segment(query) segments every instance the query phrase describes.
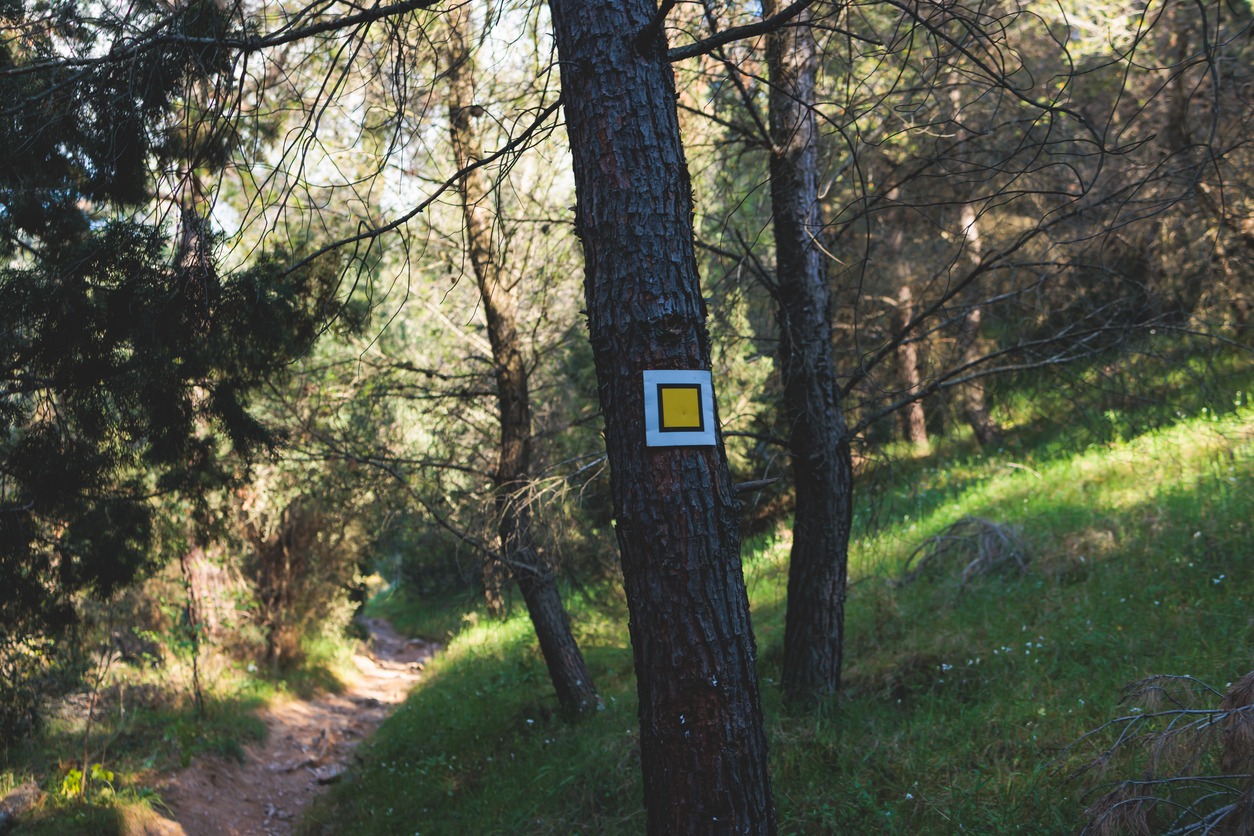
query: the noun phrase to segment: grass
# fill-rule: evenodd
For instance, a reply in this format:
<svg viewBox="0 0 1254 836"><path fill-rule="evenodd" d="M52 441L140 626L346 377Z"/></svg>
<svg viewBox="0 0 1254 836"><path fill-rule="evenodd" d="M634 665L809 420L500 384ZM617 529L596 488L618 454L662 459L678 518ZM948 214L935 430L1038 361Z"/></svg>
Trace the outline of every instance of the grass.
<svg viewBox="0 0 1254 836"><path fill-rule="evenodd" d="M974 832L1073 832L1083 806L1074 787L1055 776L1053 759L1068 743L1109 718L1124 683L1152 673L1191 673L1222 685L1249 670L1254 646L1243 592L1253 579L1246 559L1254 510L1254 411L1243 409L1221 420L1204 417L1051 461L1037 470L1005 472L972 487L915 522L898 524L860 542L853 566L871 580L850 594L847 693L822 716L787 716L776 704L772 721L780 810L786 831L821 832L849 823L886 832L934 832L958 827ZM960 589L955 577L896 588L875 580L889 573L909 545L968 513L1017 524L1032 547L1035 570L1022 577L988 577ZM765 670L770 677L782 622L782 606L759 608L759 630L768 630ZM867 792L837 791L847 781Z"/></svg>
<svg viewBox="0 0 1254 836"><path fill-rule="evenodd" d="M34 778L45 791L44 801L16 828L16 834L104 834L144 832L142 825L160 805L160 797L149 788L158 774L189 764L193 757L207 753L241 760L244 745L264 738L265 726L255 713L275 692L264 682L239 676L231 689L220 684L205 694L203 715L197 716L189 695L137 681L148 677L133 671L121 671L122 676L134 676L122 690L115 685L102 690L89 733L82 699L73 701L50 719L43 734L23 746L5 753L0 773L7 785L15 785L25 778ZM107 769L107 777L90 784L85 798L71 789L74 772L82 773L84 754L89 766L98 764Z"/></svg>
<svg viewBox="0 0 1254 836"><path fill-rule="evenodd" d="M1247 602L1253 572L1248 560L1254 523L1254 371L1233 358L1190 355L1071 370L1066 380L1000 382L996 395L1009 433L1000 448L980 450L962 429L934 439L932 454L921 458L892 448L863 467L857 488L843 692L813 712L787 708L778 693L789 542L787 533L746 542L743 554L758 649L781 833L1071 833L1083 823L1083 809L1101 790L1066 778L1085 753L1064 754L1067 745L1116 716L1122 686L1153 673L1193 674L1221 689L1251 669L1254 635ZM626 834L643 830L634 676L622 592L616 586L592 586L566 595L578 635L606 708L577 726L563 723L523 608L503 622L490 621L466 592L419 599L394 590L372 600L365 614L387 618L402 632L447 643L410 699L360 751L361 765L304 817L303 833ZM106 685L89 735L82 704L55 715L40 740L0 754L0 794L34 776L48 795L18 833L97 834L143 832L162 802L148 787L155 776L207 751L231 758L265 733L256 712L273 699L340 687L336 671L346 661L344 642L323 637L306 643L306 666L279 680L237 665L209 665L204 716L193 712L186 659L158 668L119 668ZM907 559L919 544L973 515L1012 528L1027 547L1030 568L960 581L962 555L941 560L912 583L900 580ZM61 791L71 771L82 767L86 759L111 774L82 799ZM1128 378L1154 381L1134 399L1126 394ZM1135 776L1111 771L1106 781Z"/></svg>
<svg viewBox="0 0 1254 836"><path fill-rule="evenodd" d="M1090 785L1069 781L1065 746L1114 716L1122 685L1153 673L1190 673L1221 687L1250 670L1254 639L1247 598L1254 572L1248 559L1254 516L1254 415L1247 380L1185 394L1173 403L1099 403L1093 422L1026 420L1013 427L1004 449L979 453L963 438L939 440L930 458L872 465L860 483L847 620L846 675L843 693L812 712L785 707L778 693L788 548L787 535L748 542L744 559L758 648L781 833L1071 833L1080 827ZM607 706L577 726L561 722L526 617L467 624L429 668L428 678L361 751L362 765L304 818L303 833L335 833L352 821L354 833L634 834L643 828L632 663L621 599L609 592L569 602L579 636ZM1029 570L958 581L959 566L904 584L894 583L914 546L969 514L1015 527L1029 548ZM1032 393L1034 415L1068 415L1063 394L1043 390Z"/></svg>
<svg viewBox="0 0 1254 836"><path fill-rule="evenodd" d="M370 599L363 611L363 616L387 619L399 631L409 636L444 643L458 633L467 624L483 616L481 596L462 591L453 591L418 600L406 594L404 590L393 586L385 589L379 594Z"/></svg>

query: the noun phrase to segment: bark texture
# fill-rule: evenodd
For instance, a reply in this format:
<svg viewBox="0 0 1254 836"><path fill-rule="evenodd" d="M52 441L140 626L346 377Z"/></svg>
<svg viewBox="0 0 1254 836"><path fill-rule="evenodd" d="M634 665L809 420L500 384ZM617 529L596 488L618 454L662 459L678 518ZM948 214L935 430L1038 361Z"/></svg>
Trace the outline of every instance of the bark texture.
<svg viewBox="0 0 1254 836"><path fill-rule="evenodd" d="M532 433L528 381L517 324L517 311L513 290L506 282L493 248L492 186L481 167L465 174L458 183L470 259L484 309L495 370L500 428L500 455L493 481L501 554L509 572L518 582L563 713L568 716L580 716L601 704L584 659L571 630L551 566L535 547L531 529L528 497ZM474 122L474 68L465 8L451 13L448 79L450 132L458 169L482 159L481 143ZM500 561L489 559L484 579L501 578ZM485 583L490 597L494 590Z"/></svg>
<svg viewBox="0 0 1254 836"><path fill-rule="evenodd" d="M640 745L648 832L656 834L775 831L756 669L756 655L739 555L738 514L720 435L717 446L648 448L644 439L642 372L647 369L710 369L710 349L693 248L691 189L679 134L673 78L662 34L640 45L636 37L657 10L652 0L551 0L577 193L576 228L584 246L586 303L599 386L640 702Z"/></svg>
<svg viewBox="0 0 1254 836"><path fill-rule="evenodd" d="M791 26L768 35L767 54L771 85L769 112L772 137L771 192L777 265L776 274L780 345L777 364L783 384L796 503L788 589L782 684L786 697L811 699L838 691L840 684L848 543L852 516L852 465L848 433L839 402L831 348L830 292L816 237L820 230L815 119L813 114L817 53L807 10ZM767 17L775 12L774 0L763 4Z"/></svg>

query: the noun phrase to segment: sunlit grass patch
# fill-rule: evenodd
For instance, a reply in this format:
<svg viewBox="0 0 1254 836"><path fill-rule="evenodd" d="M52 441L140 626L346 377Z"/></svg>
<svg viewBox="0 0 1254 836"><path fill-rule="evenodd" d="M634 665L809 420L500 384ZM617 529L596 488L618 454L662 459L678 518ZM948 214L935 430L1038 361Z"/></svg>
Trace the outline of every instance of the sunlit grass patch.
<svg viewBox="0 0 1254 836"><path fill-rule="evenodd" d="M452 592L439 596L430 596L418 601L412 599L401 588L389 587L369 601L363 611L366 616L383 618L391 622L396 629L408 635L442 643L446 642L463 627L465 614L481 610L480 601L463 591Z"/></svg>

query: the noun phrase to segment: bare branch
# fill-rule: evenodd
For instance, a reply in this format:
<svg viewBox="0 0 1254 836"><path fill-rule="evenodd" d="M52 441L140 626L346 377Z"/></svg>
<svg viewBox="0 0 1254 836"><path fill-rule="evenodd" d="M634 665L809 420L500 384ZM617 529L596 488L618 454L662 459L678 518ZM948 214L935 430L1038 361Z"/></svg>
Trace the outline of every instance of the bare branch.
<svg viewBox="0 0 1254 836"><path fill-rule="evenodd" d="M355 14L342 16L299 28L282 27L276 31L265 35L249 37L190 36L175 32L154 35L136 40L125 46L110 50L107 54L89 58L67 58L10 66L0 70L0 77L14 77L42 73L55 69L87 68L126 62L151 51L170 46L218 47L245 55L289 44L319 35L370 24L385 19L432 7L440 0L405 0L397 3L379 6ZM176 20L168 16L155 30L172 26Z"/></svg>
<svg viewBox="0 0 1254 836"><path fill-rule="evenodd" d="M735 41L768 33L787 23L816 2L813 0L797 0L774 15L752 24L748 24L728 29L696 42L669 50L667 57L671 63L711 53L722 46Z"/></svg>

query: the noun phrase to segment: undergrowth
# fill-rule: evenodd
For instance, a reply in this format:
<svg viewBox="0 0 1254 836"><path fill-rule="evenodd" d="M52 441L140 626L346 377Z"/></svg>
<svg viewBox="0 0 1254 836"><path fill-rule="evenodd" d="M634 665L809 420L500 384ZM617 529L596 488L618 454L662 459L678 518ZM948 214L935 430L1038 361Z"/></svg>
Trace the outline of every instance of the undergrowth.
<svg viewBox="0 0 1254 836"><path fill-rule="evenodd" d="M304 666L276 678L255 666L232 661L217 653L201 659L202 692L199 708L194 696L189 663L176 655L122 662L111 646L104 646L98 687L66 695L53 704L42 733L0 753L0 795L31 779L42 789L41 802L19 822L14 834L97 835L147 833L164 805L153 786L161 775L187 766L202 754L242 761L247 744L263 741L267 729L258 712L271 701L342 688L338 672L351 662L351 644L346 640L321 635L304 641Z"/></svg>

